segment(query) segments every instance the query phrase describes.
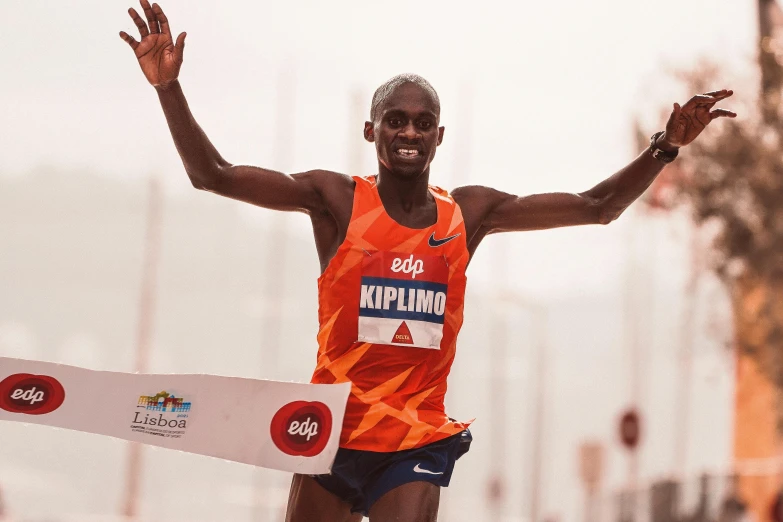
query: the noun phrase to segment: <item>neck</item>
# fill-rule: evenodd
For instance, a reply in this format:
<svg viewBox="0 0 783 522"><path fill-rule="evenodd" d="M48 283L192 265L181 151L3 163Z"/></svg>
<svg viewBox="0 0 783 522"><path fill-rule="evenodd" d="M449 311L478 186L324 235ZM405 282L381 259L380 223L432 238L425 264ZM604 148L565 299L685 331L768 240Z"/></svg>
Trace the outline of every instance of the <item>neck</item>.
<svg viewBox="0 0 783 522"><path fill-rule="evenodd" d="M405 177L398 175L381 165L379 165L379 172L377 184L379 193L384 202L400 206L407 211L416 206L423 206L428 202L429 194L428 186L429 172L429 167L418 176L412 177Z"/></svg>

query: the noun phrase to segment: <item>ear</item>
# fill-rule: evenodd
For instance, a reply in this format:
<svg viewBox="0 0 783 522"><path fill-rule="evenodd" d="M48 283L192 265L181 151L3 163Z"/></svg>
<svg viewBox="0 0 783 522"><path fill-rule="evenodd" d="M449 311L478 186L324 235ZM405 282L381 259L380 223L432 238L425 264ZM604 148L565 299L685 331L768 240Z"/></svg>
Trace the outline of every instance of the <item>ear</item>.
<svg viewBox="0 0 783 522"><path fill-rule="evenodd" d="M369 142L374 142L375 140L374 131L374 127L372 122L366 121L364 125L364 132L363 132L365 140Z"/></svg>
<svg viewBox="0 0 783 522"><path fill-rule="evenodd" d="M443 140L445 131L445 127L442 126L438 128L438 138L437 145L441 145Z"/></svg>

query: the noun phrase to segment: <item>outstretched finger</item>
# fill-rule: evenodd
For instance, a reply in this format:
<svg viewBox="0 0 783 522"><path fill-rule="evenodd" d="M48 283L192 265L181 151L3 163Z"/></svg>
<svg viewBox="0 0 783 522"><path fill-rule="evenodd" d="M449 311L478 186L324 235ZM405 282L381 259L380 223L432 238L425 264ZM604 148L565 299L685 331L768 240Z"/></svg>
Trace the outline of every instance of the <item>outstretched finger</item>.
<svg viewBox="0 0 783 522"><path fill-rule="evenodd" d="M136 40L125 32L120 30L119 35L123 40L129 44L131 48L135 51L139 44Z"/></svg>
<svg viewBox="0 0 783 522"><path fill-rule="evenodd" d="M731 111L723 109L716 109L710 113L711 120L721 117L737 118L737 114Z"/></svg>
<svg viewBox="0 0 783 522"><path fill-rule="evenodd" d="M704 95L697 95L692 97L683 107L684 110L688 111L700 106L705 106L710 108L722 98L712 97L714 96Z"/></svg>
<svg viewBox="0 0 783 522"><path fill-rule="evenodd" d="M155 34L160 32L160 28L154 12L148 0L140 0L140 3L144 11L149 27L150 33Z"/></svg>
<svg viewBox="0 0 783 522"><path fill-rule="evenodd" d="M729 97L733 95L733 90L722 89L722 90L708 92L703 94L710 96L715 97L719 99L724 99Z"/></svg>
<svg viewBox="0 0 783 522"><path fill-rule="evenodd" d="M129 8L128 12L139 31L142 38L148 35L149 31L145 22L133 8Z"/></svg>
<svg viewBox="0 0 783 522"><path fill-rule="evenodd" d="M152 9L160 26L161 32L171 37L171 33L167 18L162 9L157 3L152 4Z"/></svg>

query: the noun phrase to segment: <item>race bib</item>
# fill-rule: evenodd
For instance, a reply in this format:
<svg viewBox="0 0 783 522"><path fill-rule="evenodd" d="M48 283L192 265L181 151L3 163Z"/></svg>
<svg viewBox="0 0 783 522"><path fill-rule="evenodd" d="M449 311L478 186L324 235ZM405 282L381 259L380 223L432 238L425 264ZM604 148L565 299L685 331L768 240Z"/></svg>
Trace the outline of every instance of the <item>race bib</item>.
<svg viewBox="0 0 783 522"><path fill-rule="evenodd" d="M421 348L439 349L443 333L448 284L448 266L443 256L436 256L387 252L372 252L363 258L358 325L358 341L363 342Z"/></svg>

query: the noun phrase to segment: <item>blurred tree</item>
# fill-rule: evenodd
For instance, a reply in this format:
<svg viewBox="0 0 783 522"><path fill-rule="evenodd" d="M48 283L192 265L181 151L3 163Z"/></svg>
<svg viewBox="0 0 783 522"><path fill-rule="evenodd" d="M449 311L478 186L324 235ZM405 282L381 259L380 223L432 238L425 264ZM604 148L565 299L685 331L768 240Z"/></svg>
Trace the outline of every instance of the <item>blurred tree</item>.
<svg viewBox="0 0 783 522"><path fill-rule="evenodd" d="M670 208L684 204L690 208L696 224L715 231L710 265L730 289L734 309L736 346L741 352L751 356L779 390L783 390L783 113L780 106L783 80L783 15L776 0L757 0L759 5L759 60L760 88L757 99L739 99L732 102L747 102L738 119L723 120L701 139L693 143L682 157L663 172L643 200L652 208ZM706 92L726 83L717 67L707 64L688 74L681 75L690 92ZM778 428L783 434L783 408L778 409ZM639 144L648 144L647 133L638 132Z"/></svg>
<svg viewBox="0 0 783 522"><path fill-rule="evenodd" d="M722 121L689 147L683 157L666 169L643 200L652 208L672 208L683 204L691 211L696 224L715 233L710 265L730 290L734 322L734 344L737 350L737 369L734 456L737 463L778 457L783 439L783 112L781 108L783 89L783 13L777 0L758 0L758 90L756 95L733 101L732 105L743 104L739 119ZM760 522L769 522L770 505L779 487L780 475L768 476L752 474L739 476L738 492ZM703 65L694 72L680 77L691 92L706 92L726 82L716 66ZM639 141L646 144L646 134L638 133Z"/></svg>

